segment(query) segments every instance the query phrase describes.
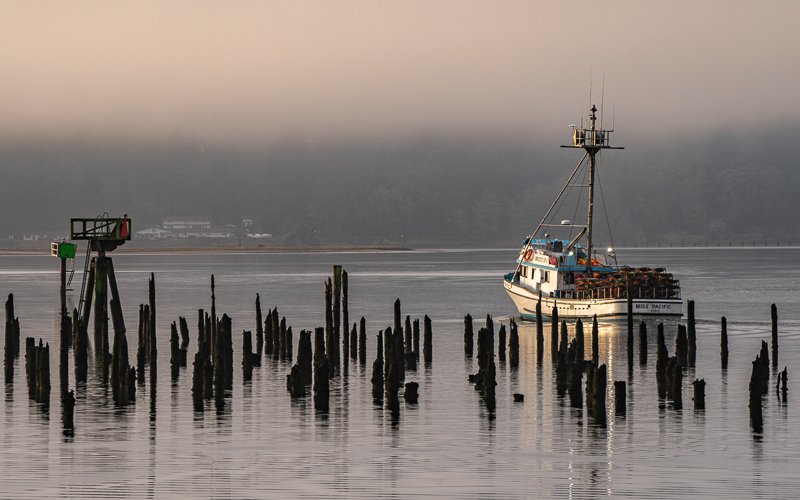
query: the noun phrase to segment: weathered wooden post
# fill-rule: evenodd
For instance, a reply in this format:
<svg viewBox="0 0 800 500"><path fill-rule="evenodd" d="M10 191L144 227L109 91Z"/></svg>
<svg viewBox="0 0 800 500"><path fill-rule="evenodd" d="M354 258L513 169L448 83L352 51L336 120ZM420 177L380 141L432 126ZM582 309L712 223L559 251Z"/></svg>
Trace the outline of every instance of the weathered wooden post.
<svg viewBox="0 0 800 500"><path fill-rule="evenodd" d="M568 345L569 342L568 337L568 329L566 321L561 321L561 334L560 339L559 352L567 353Z"/></svg>
<svg viewBox="0 0 800 500"><path fill-rule="evenodd" d="M188 325L184 316L179 316L179 322L180 334L181 340L179 348L180 362L180 366L184 367L187 366L187 354L188 346L190 341Z"/></svg>
<svg viewBox="0 0 800 500"><path fill-rule="evenodd" d="M776 304L772 303L771 306L771 321L772 343L772 364L773 368L777 369L778 365L778 316L777 311Z"/></svg>
<svg viewBox="0 0 800 500"><path fill-rule="evenodd" d="M606 425L606 404L607 369L605 363L596 368L593 386L593 398L592 413L595 423L602 426Z"/></svg>
<svg viewBox="0 0 800 500"><path fill-rule="evenodd" d="M321 327L315 329L314 362L314 382L313 387L315 408L319 411L327 411L329 407L329 385L328 362L325 343L326 329Z"/></svg>
<svg viewBox="0 0 800 500"><path fill-rule="evenodd" d="M359 359L360 363L365 364L366 362L367 349L366 334L366 324L365 319L362 315L359 326Z"/></svg>
<svg viewBox="0 0 800 500"><path fill-rule="evenodd" d="M579 343L577 339L573 339L569 346L568 361L568 378L567 383L571 407L580 408L583 406L582 391L582 361L578 353L579 347Z"/></svg>
<svg viewBox="0 0 800 500"><path fill-rule="evenodd" d="M421 358L420 357L420 325L418 318L413 321L413 351L417 359Z"/></svg>
<svg viewBox="0 0 800 500"><path fill-rule="evenodd" d="M358 336L357 323L354 322L350 334L350 356L354 361L358 359Z"/></svg>
<svg viewBox="0 0 800 500"><path fill-rule="evenodd" d="M519 364L519 339L518 328L516 323L513 318L510 321L509 348L509 361L511 368L517 368Z"/></svg>
<svg viewBox="0 0 800 500"><path fill-rule="evenodd" d="M723 316L721 319L721 338L720 342L721 366L723 370L727 369L729 352L728 349L728 344L727 329L726 318Z"/></svg>
<svg viewBox="0 0 800 500"><path fill-rule="evenodd" d="M473 354L474 338L472 322L472 318L470 314L467 314L464 318L464 348L466 357L472 357Z"/></svg>
<svg viewBox="0 0 800 500"><path fill-rule="evenodd" d="M262 355L264 340L263 321L259 294L257 292L255 301L256 323L256 350L255 355L258 360L257 366L259 366Z"/></svg>
<svg viewBox="0 0 800 500"><path fill-rule="evenodd" d="M615 413L618 415L622 415L626 414L626 383L623 379L623 381L614 381L615 397Z"/></svg>
<svg viewBox="0 0 800 500"><path fill-rule="evenodd" d="M383 331L380 331L377 337L377 351L376 358L373 364L372 378L371 378L373 398L376 399L382 399L384 380L384 369L383 346L384 342L383 337Z"/></svg>
<svg viewBox="0 0 800 500"><path fill-rule="evenodd" d="M782 399L782 403L786 403L788 391L787 382L788 384L788 376L787 367L785 367L783 371L779 373L777 387L776 385L776 390L779 394Z"/></svg>
<svg viewBox="0 0 800 500"><path fill-rule="evenodd" d="M551 354L552 362L556 363L558 355L559 347L558 341L559 329L559 325L557 305L555 303L552 309L551 324Z"/></svg>
<svg viewBox="0 0 800 500"><path fill-rule="evenodd" d="M586 405L590 415L593 407L594 386L596 366L592 360L586 362L586 374L587 376L585 388Z"/></svg>
<svg viewBox="0 0 800 500"><path fill-rule="evenodd" d="M676 337L676 341L675 352L678 360L678 364L682 367L688 367L688 351L687 353L688 344L686 328L684 325L678 325L678 332Z"/></svg>
<svg viewBox="0 0 800 500"><path fill-rule="evenodd" d="M419 384L416 382L409 382L405 384L404 393L404 398L407 403L412 404L418 404L418 392Z"/></svg>
<svg viewBox="0 0 800 500"><path fill-rule="evenodd" d="M286 351L285 360L291 361L293 354L292 349L293 351L293 335L292 328L290 325L287 329L285 334L286 346L285 353ZM346 358L346 352L345 355Z"/></svg>
<svg viewBox="0 0 800 500"><path fill-rule="evenodd" d="M340 363L339 354L339 345L341 334L341 314L342 296L342 265L335 265L333 268L333 318L334 325L333 332L333 339L334 345L330 347L330 351L333 355L332 361L334 367L338 367Z"/></svg>
<svg viewBox="0 0 800 500"><path fill-rule="evenodd" d="M705 409L705 383L704 379L695 379L692 384L693 384L693 392L694 410L701 410Z"/></svg>
<svg viewBox="0 0 800 500"><path fill-rule="evenodd" d="M639 351L640 365L643 366L647 364L647 330L646 323L642 320L639 325Z"/></svg>
<svg viewBox="0 0 800 500"><path fill-rule="evenodd" d="M325 318L326 322L325 327L325 338L326 356L329 363L328 369L330 378L334 370L333 365L335 345L334 340L333 297L333 286L331 278L329 278L325 283Z"/></svg>
<svg viewBox="0 0 800 500"><path fill-rule="evenodd" d="M666 398L667 394L667 366L669 362L669 357L665 341L663 323L659 323L657 332L657 358L656 371L657 389L659 398Z"/></svg>
<svg viewBox="0 0 800 500"><path fill-rule="evenodd" d="M432 361L432 321L426 314L423 319L423 359L426 364L430 364Z"/></svg>
<svg viewBox="0 0 800 500"><path fill-rule="evenodd" d="M343 349L342 354L342 358L347 358L349 349L348 329L349 323L348 283L348 273L342 268L341 278L342 286L342 345Z"/></svg>
<svg viewBox="0 0 800 500"><path fill-rule="evenodd" d="M273 359L279 359L281 352L280 336L281 334L280 325L279 314L276 307L272 309L271 320L272 344L272 355ZM329 368L330 371L330 365Z"/></svg>
<svg viewBox="0 0 800 500"><path fill-rule="evenodd" d="M243 371L243 381L248 381L252 379L252 375L253 365L252 361L255 356L252 350L253 349L252 342L252 331L243 331L242 363Z"/></svg>
<svg viewBox="0 0 800 500"><path fill-rule="evenodd" d="M500 362L505 362L506 358L506 332L505 325L501 323L498 333L498 358Z"/></svg>
<svg viewBox="0 0 800 500"><path fill-rule="evenodd" d="M592 328L592 360L595 366L595 367L599 366L599 330L597 318L596 313L593 317Z"/></svg>
<svg viewBox="0 0 800 500"><path fill-rule="evenodd" d="M694 300L687 300L687 323L686 327L687 331L688 351L688 366L692 367L695 366L696 358L696 352L697 348L696 343L696 331L695 308L695 304Z"/></svg>
<svg viewBox="0 0 800 500"><path fill-rule="evenodd" d="M77 309L73 309L72 323L74 342L73 340L74 350L74 359L76 383L86 382L88 370L88 342L89 344L88 334L79 316Z"/></svg>
<svg viewBox="0 0 800 500"><path fill-rule="evenodd" d="M541 364L543 357L543 347L544 343L543 328L543 322L541 304L541 290L539 293L538 301L536 305L536 336L537 362Z"/></svg>
<svg viewBox="0 0 800 500"><path fill-rule="evenodd" d="M269 309L266 318L264 322L264 355L265 357L273 355L274 343L273 337L272 318L272 309Z"/></svg>
<svg viewBox="0 0 800 500"><path fill-rule="evenodd" d="M632 278L630 273L626 273L626 285L627 307L627 349L629 370L631 370L633 366L634 351L633 319L633 307Z"/></svg>
<svg viewBox="0 0 800 500"><path fill-rule="evenodd" d="M298 364L294 364L289 375L287 375L287 389L290 393L291 397L296 398L305 397L305 385L303 381L303 376L300 368Z"/></svg>
<svg viewBox="0 0 800 500"><path fill-rule="evenodd" d="M416 370L416 356L413 350L413 340L410 316L407 315L405 319L404 328L404 333L405 337L404 342L404 361L405 369L410 370Z"/></svg>
<svg viewBox="0 0 800 500"><path fill-rule="evenodd" d="M170 360L171 372L173 379L177 378L179 374L180 361L179 348L179 339L176 321L171 324L170 351Z"/></svg>
<svg viewBox="0 0 800 500"><path fill-rule="evenodd" d="M575 339L577 343L576 356L576 360L581 368L581 371L583 371L585 363L585 339L583 326L583 322L579 318L576 322L575 331Z"/></svg>
<svg viewBox="0 0 800 500"><path fill-rule="evenodd" d="M769 363L766 342L762 342L762 348L760 353L755 359L752 364L752 371L749 386L749 405L751 424L754 431L758 433L763 432L762 397L766 392L768 386L769 372Z"/></svg>
<svg viewBox="0 0 800 500"><path fill-rule="evenodd" d="M75 399L73 390L69 390L62 398L62 420L63 434L69 436L74 434L74 413Z"/></svg>
<svg viewBox="0 0 800 500"><path fill-rule="evenodd" d="M311 336L311 332L307 330L301 330L298 343L297 364L300 369L304 385L311 384L313 380L313 353Z"/></svg>

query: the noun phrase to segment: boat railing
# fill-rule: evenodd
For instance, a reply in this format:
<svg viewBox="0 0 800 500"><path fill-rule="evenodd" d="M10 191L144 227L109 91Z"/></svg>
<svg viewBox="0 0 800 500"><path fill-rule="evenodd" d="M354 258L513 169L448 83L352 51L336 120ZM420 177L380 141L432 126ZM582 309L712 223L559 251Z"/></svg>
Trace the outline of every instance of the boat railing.
<svg viewBox="0 0 800 500"><path fill-rule="evenodd" d="M641 286L636 286L631 288L631 294L632 298L641 299L680 299L680 285L674 285L672 286L653 286L649 287ZM606 286L604 287L597 287L584 290L577 290L574 292L579 300L613 299L616 298L627 298L627 286ZM568 292L572 291L562 291L565 293L564 298L572 298Z"/></svg>
<svg viewBox="0 0 800 500"><path fill-rule="evenodd" d="M609 138L610 134L609 131L596 129L584 128L573 128L573 141L574 145L579 147L588 146L609 147Z"/></svg>

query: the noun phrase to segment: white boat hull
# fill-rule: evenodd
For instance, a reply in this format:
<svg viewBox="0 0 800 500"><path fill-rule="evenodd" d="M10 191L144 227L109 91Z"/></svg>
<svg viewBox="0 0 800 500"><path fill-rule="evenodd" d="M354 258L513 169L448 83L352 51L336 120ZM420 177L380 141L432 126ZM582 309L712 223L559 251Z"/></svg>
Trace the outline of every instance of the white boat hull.
<svg viewBox="0 0 800 500"><path fill-rule="evenodd" d="M553 306L557 307L559 318L590 318L596 315L600 318L613 319L623 319L627 317L627 298L591 299L581 300L541 296L542 303L541 312L544 317L550 317ZM638 318L655 317L682 317L682 299L647 299L635 298L632 302L634 316ZM504 288L514 302L523 319L535 319L536 305L539 299L539 295L529 288L504 279Z"/></svg>

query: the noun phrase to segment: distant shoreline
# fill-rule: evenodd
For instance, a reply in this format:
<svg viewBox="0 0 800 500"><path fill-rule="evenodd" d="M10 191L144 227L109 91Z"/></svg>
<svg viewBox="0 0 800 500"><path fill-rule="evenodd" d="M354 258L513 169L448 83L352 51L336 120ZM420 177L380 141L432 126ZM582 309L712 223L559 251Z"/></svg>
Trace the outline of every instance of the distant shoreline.
<svg viewBox="0 0 800 500"><path fill-rule="evenodd" d="M415 249L392 246L373 246L324 246L314 247L310 246L300 247L175 247L128 247L122 246L114 250L113 254L156 253L279 253L302 252L359 252L382 251L411 251ZM0 248L0 255L9 254L50 254L50 248ZM78 252L82 252L79 246Z"/></svg>

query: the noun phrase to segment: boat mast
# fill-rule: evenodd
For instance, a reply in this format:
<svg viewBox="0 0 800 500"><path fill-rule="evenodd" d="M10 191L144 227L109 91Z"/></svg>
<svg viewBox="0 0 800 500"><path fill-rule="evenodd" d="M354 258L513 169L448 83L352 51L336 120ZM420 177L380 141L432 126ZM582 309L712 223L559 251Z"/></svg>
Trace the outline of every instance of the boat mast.
<svg viewBox="0 0 800 500"><path fill-rule="evenodd" d="M589 196L588 207L587 230L587 250L586 266L587 278L591 276L592 236L593 201L594 199L594 182L596 163L595 155L600 149L594 146L590 147L584 146L589 156ZM595 139L596 129L596 114L597 108L593 103L591 110L591 137Z"/></svg>
<svg viewBox="0 0 800 500"><path fill-rule="evenodd" d="M592 103L590 119L590 128L572 126L573 132L573 146L561 146L567 148L579 148L584 149L589 157L589 182L588 186L589 192L588 212L586 234L587 241L586 248L587 255L586 260L586 267L587 277L591 274L592 264L591 266L593 242L592 240L593 232L592 230L593 216L594 187L596 167L596 154L603 149L625 149L622 147L609 147L609 140L610 134L613 130L603 130L602 125L598 129L596 122L597 118L596 114L597 110L596 106Z"/></svg>

